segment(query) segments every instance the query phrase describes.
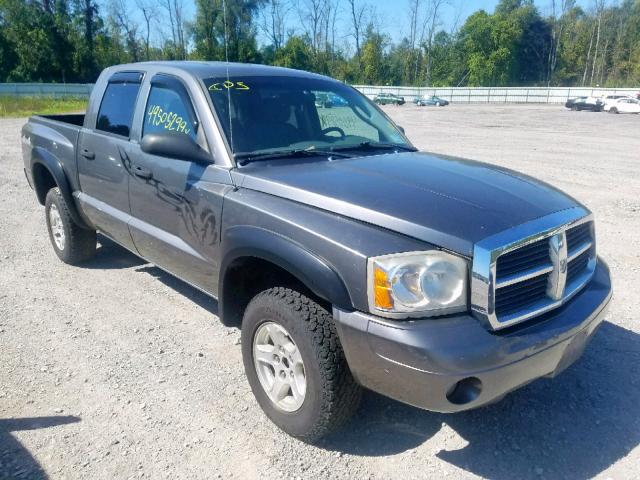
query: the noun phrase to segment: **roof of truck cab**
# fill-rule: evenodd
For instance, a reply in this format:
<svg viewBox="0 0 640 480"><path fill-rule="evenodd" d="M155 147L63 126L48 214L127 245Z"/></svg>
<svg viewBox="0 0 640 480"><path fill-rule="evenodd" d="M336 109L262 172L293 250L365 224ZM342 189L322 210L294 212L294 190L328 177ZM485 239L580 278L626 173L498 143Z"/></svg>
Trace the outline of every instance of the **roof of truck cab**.
<svg viewBox="0 0 640 480"><path fill-rule="evenodd" d="M279 67L256 64L210 61L150 61L118 65L111 68L118 71L136 69L143 69L151 67L160 70L163 68L180 70L202 79L214 77L259 76L270 76L303 77L319 79L328 79L328 77L305 71Z"/></svg>

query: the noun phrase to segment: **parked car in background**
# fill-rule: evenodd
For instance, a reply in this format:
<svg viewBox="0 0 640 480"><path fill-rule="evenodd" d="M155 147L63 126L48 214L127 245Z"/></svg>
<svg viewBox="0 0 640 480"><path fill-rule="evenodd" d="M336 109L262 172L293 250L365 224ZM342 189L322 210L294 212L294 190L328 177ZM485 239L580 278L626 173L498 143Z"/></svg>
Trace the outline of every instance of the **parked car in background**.
<svg viewBox="0 0 640 480"><path fill-rule="evenodd" d="M603 95L601 98L601 102L603 105L603 109L604 111L608 111L607 105L610 105L609 106L619 99L622 98L629 98L629 95L616 94L614 95Z"/></svg>
<svg viewBox="0 0 640 480"><path fill-rule="evenodd" d="M582 96L577 98L568 99L565 104L565 107L575 111L588 110L597 112L602 111L603 105L602 101L599 98Z"/></svg>
<svg viewBox="0 0 640 480"><path fill-rule="evenodd" d="M640 101L636 99L629 97L624 97L618 99L613 102L605 104L604 109L606 111L613 114L624 113L631 113L640 114Z"/></svg>
<svg viewBox="0 0 640 480"><path fill-rule="evenodd" d="M416 104L419 106L444 106L449 105L450 102L434 95L433 96L425 97L420 98Z"/></svg>
<svg viewBox="0 0 640 480"><path fill-rule="evenodd" d="M391 93L380 93L375 96L373 100L375 104L382 105L392 104L395 105L403 105L405 102L405 98Z"/></svg>
<svg viewBox="0 0 640 480"><path fill-rule="evenodd" d="M321 108L330 108L335 107L346 106L349 104L343 98L337 95L331 93L315 92L315 106Z"/></svg>

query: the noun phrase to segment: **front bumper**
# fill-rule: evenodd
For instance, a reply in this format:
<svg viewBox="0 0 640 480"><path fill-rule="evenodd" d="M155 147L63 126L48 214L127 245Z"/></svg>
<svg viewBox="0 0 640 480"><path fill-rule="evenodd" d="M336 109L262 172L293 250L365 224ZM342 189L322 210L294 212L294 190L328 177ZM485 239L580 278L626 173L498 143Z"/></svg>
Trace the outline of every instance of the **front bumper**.
<svg viewBox="0 0 640 480"><path fill-rule="evenodd" d="M509 392L538 378L558 374L578 359L604 317L612 293L609 268L600 258L592 279L581 292L565 305L538 318L498 333L490 331L471 315L459 315L438 319L426 319L406 321L393 321L360 312L348 312L334 308L334 316L342 345L351 370L358 382L370 389L413 406L440 412L455 412L474 408L496 401Z"/></svg>

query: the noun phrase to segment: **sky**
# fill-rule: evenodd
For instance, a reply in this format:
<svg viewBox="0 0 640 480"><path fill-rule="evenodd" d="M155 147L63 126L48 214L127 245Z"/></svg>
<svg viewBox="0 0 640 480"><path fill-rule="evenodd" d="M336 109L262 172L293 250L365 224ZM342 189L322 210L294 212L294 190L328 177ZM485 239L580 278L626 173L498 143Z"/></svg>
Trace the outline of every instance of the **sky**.
<svg viewBox="0 0 640 480"><path fill-rule="evenodd" d="M397 43L407 36L409 31L409 17L408 10L409 0L359 0L371 6L383 30L390 38L392 42ZM499 0L448 0L440 15L440 29L451 31L462 25L468 16L480 9L492 13ZM342 14L338 21L338 28L341 32L345 42L349 41L346 35L350 20L346 9L346 0L341 0ZM534 0L542 16L551 15L551 0ZM289 14L289 23L296 33L302 33L299 17L295 10ZM194 0L184 0L185 18L190 21L195 13ZM162 36L161 28L157 24L151 37L159 41ZM594 0L577 0L577 4L587 9ZM262 45L265 41L264 35L258 34L258 42ZM108 0L103 0L103 9L108 9ZM131 11L133 18L139 18L139 13ZM138 21L142 23L141 17Z"/></svg>
<svg viewBox="0 0 640 480"><path fill-rule="evenodd" d="M377 15L384 19L383 26L395 43L407 35L409 26L408 9L409 0L363 0L374 6ZM444 7L441 16L441 29L449 31L463 24L466 18L478 10L483 9L489 13L493 12L500 0L449 0L448 4ZM552 0L534 0L536 5L543 16L551 15L551 9ZM590 0L578 0L577 4L584 8L588 8Z"/></svg>

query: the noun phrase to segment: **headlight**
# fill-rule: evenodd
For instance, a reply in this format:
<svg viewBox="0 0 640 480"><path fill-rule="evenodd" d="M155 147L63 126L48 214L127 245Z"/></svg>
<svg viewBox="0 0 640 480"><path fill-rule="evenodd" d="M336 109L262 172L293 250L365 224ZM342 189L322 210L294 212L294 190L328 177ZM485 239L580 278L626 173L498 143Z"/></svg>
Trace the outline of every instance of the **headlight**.
<svg viewBox="0 0 640 480"><path fill-rule="evenodd" d="M396 254L370 258L368 262L368 290L370 310L373 313L394 318L429 316L463 311L467 309L468 263L466 259L444 252L435 250L431 251Z"/></svg>

